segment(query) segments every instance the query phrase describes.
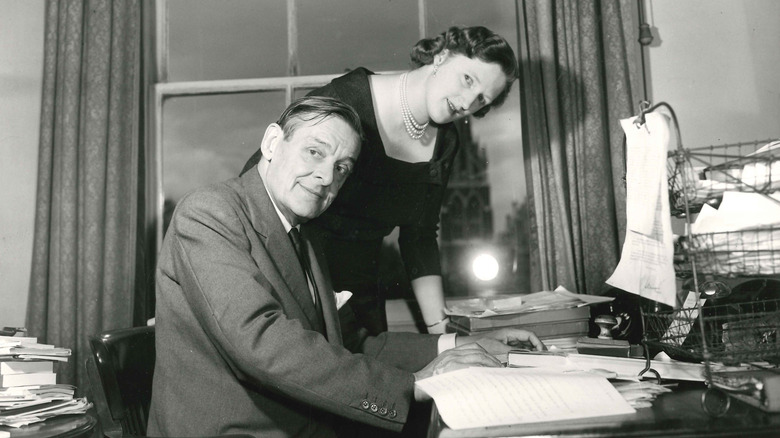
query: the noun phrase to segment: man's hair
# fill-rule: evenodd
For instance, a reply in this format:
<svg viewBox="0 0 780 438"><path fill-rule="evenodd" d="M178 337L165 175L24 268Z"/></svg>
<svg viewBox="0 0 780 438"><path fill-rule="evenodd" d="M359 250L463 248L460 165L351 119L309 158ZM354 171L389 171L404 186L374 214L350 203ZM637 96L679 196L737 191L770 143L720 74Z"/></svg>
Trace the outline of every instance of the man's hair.
<svg viewBox="0 0 780 438"><path fill-rule="evenodd" d="M362 142L364 135L359 116L351 106L336 99L323 96L306 96L291 103L281 115L276 123L283 129L285 139L289 139L293 134L301 122L315 121L317 123L330 117L338 117L345 121L358 135Z"/></svg>

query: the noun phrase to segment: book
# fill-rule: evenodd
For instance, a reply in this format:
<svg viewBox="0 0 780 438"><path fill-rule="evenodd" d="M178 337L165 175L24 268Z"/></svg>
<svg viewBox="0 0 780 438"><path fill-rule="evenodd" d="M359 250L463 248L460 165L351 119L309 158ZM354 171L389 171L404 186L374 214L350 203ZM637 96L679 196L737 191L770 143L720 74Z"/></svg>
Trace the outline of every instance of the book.
<svg viewBox="0 0 780 438"><path fill-rule="evenodd" d="M38 373L30 373L12 374L0 375L0 387L10 387L32 385L45 385L56 384L56 373L52 372L40 372Z"/></svg>
<svg viewBox="0 0 780 438"><path fill-rule="evenodd" d="M68 362L68 355L48 355L26 354L18 354L16 355L8 356L15 359L24 360L42 360L64 362ZM0 360L4 359L1 355Z"/></svg>
<svg viewBox="0 0 780 438"><path fill-rule="evenodd" d="M45 372L53 372L53 362L42 360L15 360L0 360L0 375Z"/></svg>
<svg viewBox="0 0 780 438"><path fill-rule="evenodd" d="M515 350L508 352L507 367L536 367L548 370L571 371L581 371L604 370L616 373L618 377L636 378L646 365L646 360L642 358L631 358L604 356L562 352L533 352ZM667 361L651 360L651 368L657 371L662 379L692 381L704 381L705 364L683 362L671 360ZM743 369L739 367L729 367L713 363L710 366L713 371L727 371ZM644 374L649 377L654 377L653 373Z"/></svg>
<svg viewBox="0 0 780 438"><path fill-rule="evenodd" d="M67 384L48 384L46 385L33 385L14 387L0 387L0 402L5 399L12 400L38 398L43 398L52 395L70 395L72 397L75 393L75 386Z"/></svg>
<svg viewBox="0 0 780 438"><path fill-rule="evenodd" d="M450 319L451 323L459 325L469 331L487 330L513 326L536 324L586 319L590 319L590 307L586 306L544 310L538 310L527 312L502 314L484 317L474 316L450 315Z"/></svg>
<svg viewBox="0 0 780 438"><path fill-rule="evenodd" d="M630 343L626 340L620 340L583 337L578 339L576 347L578 354L585 354L620 357L629 357L630 351Z"/></svg>
<svg viewBox="0 0 780 438"><path fill-rule="evenodd" d="M534 332L539 339L557 338L561 337L576 336L580 337L588 334L589 326L589 319L581 319L579 320L564 321L536 324L527 324L502 327L500 328L516 328ZM453 322L449 322L448 327L451 331L460 335L471 335L491 330L495 330L498 328L494 328L475 330L469 330Z"/></svg>
<svg viewBox="0 0 780 438"><path fill-rule="evenodd" d="M55 356L70 356L72 350L65 348L59 348L46 344L32 344L26 345L4 347L0 348L0 356L12 356L25 354L32 355Z"/></svg>
<svg viewBox="0 0 780 438"><path fill-rule="evenodd" d="M23 344L33 344L37 343L37 337L15 336L0 336L0 344L11 343L19 343L16 345Z"/></svg>

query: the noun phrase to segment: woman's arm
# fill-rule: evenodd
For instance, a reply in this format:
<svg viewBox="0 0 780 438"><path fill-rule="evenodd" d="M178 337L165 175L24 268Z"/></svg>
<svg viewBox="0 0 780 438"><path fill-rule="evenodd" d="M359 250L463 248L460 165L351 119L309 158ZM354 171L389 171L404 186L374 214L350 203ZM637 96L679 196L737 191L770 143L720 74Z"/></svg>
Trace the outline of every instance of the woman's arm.
<svg viewBox="0 0 780 438"><path fill-rule="evenodd" d="M412 287L417 301L420 307L428 333L435 334L444 333L448 319L444 313L445 301L443 292L442 277L439 275L427 275L415 279L411 281Z"/></svg>

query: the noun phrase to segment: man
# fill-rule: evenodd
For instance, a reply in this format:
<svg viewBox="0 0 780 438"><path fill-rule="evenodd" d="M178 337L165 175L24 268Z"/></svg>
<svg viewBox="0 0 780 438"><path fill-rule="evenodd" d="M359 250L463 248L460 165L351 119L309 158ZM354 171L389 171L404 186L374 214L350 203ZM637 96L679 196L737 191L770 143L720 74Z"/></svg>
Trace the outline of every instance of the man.
<svg viewBox="0 0 780 438"><path fill-rule="evenodd" d="M377 337L361 337L348 349L343 346L335 296L317 253L316 243L305 239L300 260L287 232L324 211L333 200L357 159L361 135L359 118L350 107L330 98L307 97L293 103L266 131L260 147L264 156L256 169L240 177L193 192L179 202L163 244L157 269L156 364L148 433L154 436L182 436L245 433L266 437L309 436L334 436L341 424L355 422L399 432L403 427L412 403L427 398L414 385L415 380L466 366L500 366L491 353L509 350L506 344L529 341L541 350L544 345L530 332L509 330L476 339L466 337L456 340L465 344L436 355L453 338L407 333L384 333Z"/></svg>

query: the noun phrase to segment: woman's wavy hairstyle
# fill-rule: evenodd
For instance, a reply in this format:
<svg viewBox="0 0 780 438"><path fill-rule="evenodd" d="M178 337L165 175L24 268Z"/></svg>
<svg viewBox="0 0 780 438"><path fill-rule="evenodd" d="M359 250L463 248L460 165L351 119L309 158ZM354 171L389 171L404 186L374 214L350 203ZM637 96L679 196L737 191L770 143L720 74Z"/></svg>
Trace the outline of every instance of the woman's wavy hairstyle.
<svg viewBox="0 0 780 438"><path fill-rule="evenodd" d="M495 63L499 65L507 78L507 84L500 94L487 106L474 113L475 117L480 118L487 114L491 108L500 106L505 100L511 89L512 84L518 75L518 63L514 52L505 39L486 28L481 26L467 27L452 26L446 31L435 37L422 39L412 48L410 54L412 62L415 66L419 67L433 63L435 55L446 49L453 53L461 54L470 58L476 58L487 63Z"/></svg>

